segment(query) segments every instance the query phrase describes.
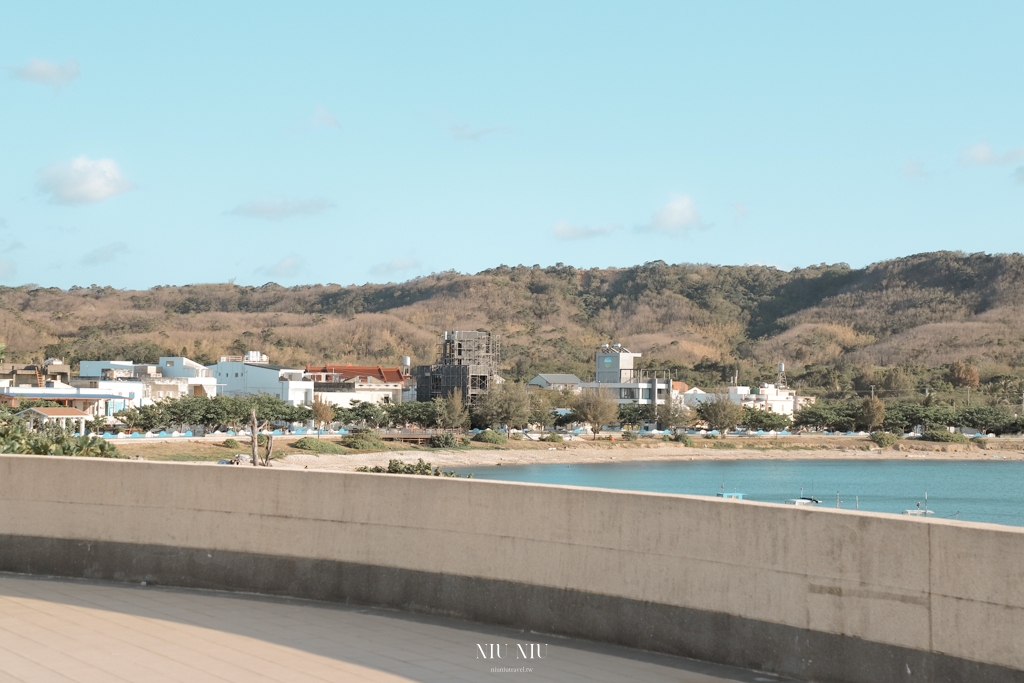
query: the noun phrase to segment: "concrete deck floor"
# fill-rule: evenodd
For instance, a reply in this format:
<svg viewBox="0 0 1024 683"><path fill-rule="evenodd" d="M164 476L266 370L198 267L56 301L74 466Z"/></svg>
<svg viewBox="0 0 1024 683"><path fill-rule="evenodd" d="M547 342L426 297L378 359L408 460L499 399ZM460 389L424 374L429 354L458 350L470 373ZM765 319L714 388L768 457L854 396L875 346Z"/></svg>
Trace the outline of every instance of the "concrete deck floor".
<svg viewBox="0 0 1024 683"><path fill-rule="evenodd" d="M41 683L70 681L89 683L160 681L266 683L272 682L403 681L624 681L706 683L735 680L744 683L775 683L783 678L690 660L452 620L388 611L249 595L61 579L50 579L0 573L0 683ZM477 660L477 644L548 643L547 656L540 660ZM494 666L532 669L528 672L490 673Z"/></svg>

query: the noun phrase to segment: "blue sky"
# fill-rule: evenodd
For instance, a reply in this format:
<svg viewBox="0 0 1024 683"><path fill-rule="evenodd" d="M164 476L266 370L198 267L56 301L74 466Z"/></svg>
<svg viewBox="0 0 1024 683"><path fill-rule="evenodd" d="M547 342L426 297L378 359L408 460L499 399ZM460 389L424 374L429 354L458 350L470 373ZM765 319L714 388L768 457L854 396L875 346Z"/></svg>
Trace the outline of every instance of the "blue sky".
<svg viewBox="0 0 1024 683"><path fill-rule="evenodd" d="M940 5L933 3L445 3L47 3L4 3L0 14L0 284L148 286L234 280L240 284L399 281L446 269L474 272L500 264L626 266L648 261L769 264L784 268L841 260L856 266L925 250L1024 251L1024 73L1019 47L1024 4Z"/></svg>

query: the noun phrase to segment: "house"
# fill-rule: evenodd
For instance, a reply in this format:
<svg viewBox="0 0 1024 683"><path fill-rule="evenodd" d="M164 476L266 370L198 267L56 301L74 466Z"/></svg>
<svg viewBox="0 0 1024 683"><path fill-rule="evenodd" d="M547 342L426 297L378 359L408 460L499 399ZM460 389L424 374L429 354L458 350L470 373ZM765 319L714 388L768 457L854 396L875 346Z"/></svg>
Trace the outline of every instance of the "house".
<svg viewBox="0 0 1024 683"><path fill-rule="evenodd" d="M582 388L609 391L620 405L633 403L643 405L661 405L675 399L675 391L683 387L682 382L673 382L667 373L636 368L634 361L643 354L631 352L619 344L604 344L597 352L595 358L596 370L594 382L581 383Z"/></svg>
<svg viewBox="0 0 1024 683"><path fill-rule="evenodd" d="M269 363L266 355L250 351L246 356L222 356L216 364L207 366L222 393L231 396L254 395L264 393L277 397L291 405L312 405L314 392L314 381L304 379L304 370L299 368L290 368Z"/></svg>
<svg viewBox="0 0 1024 683"><path fill-rule="evenodd" d="M67 385L70 380L71 368L61 360L50 358L40 365L32 365L0 363L0 387L14 387L27 386L39 388L46 387L48 382L56 382Z"/></svg>
<svg viewBox="0 0 1024 683"><path fill-rule="evenodd" d="M208 368L185 357L160 357L158 364L139 364L122 360L80 361L80 377L72 378L71 385L78 387L102 389L131 398L136 407L153 403L165 399L176 399L185 396L201 396L212 397L217 394L217 380Z"/></svg>
<svg viewBox="0 0 1024 683"><path fill-rule="evenodd" d="M59 408L51 407L47 408L39 407L33 407L20 412L15 415L26 422L30 431L34 431L43 425L57 422L62 428L67 428L69 424L74 425L73 431L79 434L85 434L85 423L93 417L87 413L78 409L63 407Z"/></svg>
<svg viewBox="0 0 1024 683"><path fill-rule="evenodd" d="M568 390L578 393L581 389L583 383L581 379L572 374L539 374L532 379L527 384L527 389L550 389L558 391Z"/></svg>
<svg viewBox="0 0 1024 683"><path fill-rule="evenodd" d="M304 378L314 381L314 395L324 401L333 405L349 408L353 401L373 403L391 403L395 404L403 402L406 385L409 376L407 367L360 366L347 365L306 366Z"/></svg>

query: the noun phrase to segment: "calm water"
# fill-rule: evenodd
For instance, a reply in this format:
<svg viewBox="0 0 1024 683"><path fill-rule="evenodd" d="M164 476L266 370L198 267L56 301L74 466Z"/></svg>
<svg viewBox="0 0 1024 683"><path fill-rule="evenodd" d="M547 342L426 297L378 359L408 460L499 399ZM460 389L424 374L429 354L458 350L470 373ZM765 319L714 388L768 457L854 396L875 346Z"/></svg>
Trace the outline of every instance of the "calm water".
<svg viewBox="0 0 1024 683"><path fill-rule="evenodd" d="M957 518L965 520L1024 526L1024 461L914 462L898 460L770 460L733 461L637 462L609 464L559 465L537 465L461 468L459 474L473 473L474 478L713 496L722 490L742 492L748 500L780 503L788 499L810 494L823 501L822 506L834 507L838 490L843 508L854 509L857 498L861 510L896 513L913 508L928 495L928 507L935 512L934 518Z"/></svg>

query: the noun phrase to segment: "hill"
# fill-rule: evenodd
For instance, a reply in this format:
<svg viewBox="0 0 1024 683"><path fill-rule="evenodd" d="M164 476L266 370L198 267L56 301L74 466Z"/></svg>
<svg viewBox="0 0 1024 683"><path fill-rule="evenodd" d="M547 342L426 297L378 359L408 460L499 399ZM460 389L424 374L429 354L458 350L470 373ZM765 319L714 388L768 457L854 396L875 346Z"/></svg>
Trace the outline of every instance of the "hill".
<svg viewBox="0 0 1024 683"><path fill-rule="evenodd" d="M713 383L739 369L746 383L772 375L779 360L808 386L828 385L815 374L863 372L866 367L934 368L962 359L976 364L987 377L1024 374L1024 255L935 252L880 262L861 269L825 264L786 271L767 266L720 266L655 262L624 269L579 269L559 264L550 268L501 266L472 275L448 271L397 284L240 287L233 284L162 286L139 292L94 286L67 289L31 287L0 288L0 341L7 342L7 361L28 362L55 355L75 363L84 358L124 358L145 363L172 352L211 362L219 355L258 348L282 364L337 362L396 364L403 354L420 363L431 363L441 329L487 329L502 336L504 373L519 380L538 372L565 371L588 376L594 348L604 342L620 342L643 355L647 364L674 368L681 377Z"/></svg>

